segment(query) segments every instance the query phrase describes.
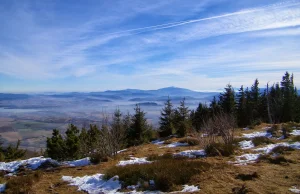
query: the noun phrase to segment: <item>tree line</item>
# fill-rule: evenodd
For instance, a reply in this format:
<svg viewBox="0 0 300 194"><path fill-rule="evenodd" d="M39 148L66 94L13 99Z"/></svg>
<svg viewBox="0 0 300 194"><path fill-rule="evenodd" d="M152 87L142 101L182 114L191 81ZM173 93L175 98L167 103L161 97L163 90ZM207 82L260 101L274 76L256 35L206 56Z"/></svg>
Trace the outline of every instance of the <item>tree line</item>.
<svg viewBox="0 0 300 194"><path fill-rule="evenodd" d="M257 78L251 87L247 87L241 86L237 93L229 83L224 90L219 96L213 98L210 103L199 103L198 107L194 110L190 110L185 103L185 99L183 99L178 107L175 108L170 98L165 102L160 115L158 128L156 129L146 121L146 114L139 105L136 105L134 115L124 114L118 109L114 112L112 118L104 117L101 126L91 125L87 128L78 129L75 125L70 124L64 135L60 134L59 130L54 129L51 138L47 138L47 144L46 155L57 160L75 159L89 156L98 162L104 160L108 157L116 155L118 151L127 147L139 145L148 142L156 137L166 137L174 135L181 137L186 136L189 132L200 131L207 128L208 123L214 123L216 119L229 121L231 128L236 120L238 127L249 127L264 122L273 123L290 122L288 121L300 122L300 98L297 93L297 89L294 85L294 76L286 72L282 78L281 82L275 83L271 86L267 85L263 90L259 88L259 82ZM232 134L228 133L224 138L232 138ZM222 131L220 126L214 126L218 131ZM231 116L225 118L223 114Z"/></svg>

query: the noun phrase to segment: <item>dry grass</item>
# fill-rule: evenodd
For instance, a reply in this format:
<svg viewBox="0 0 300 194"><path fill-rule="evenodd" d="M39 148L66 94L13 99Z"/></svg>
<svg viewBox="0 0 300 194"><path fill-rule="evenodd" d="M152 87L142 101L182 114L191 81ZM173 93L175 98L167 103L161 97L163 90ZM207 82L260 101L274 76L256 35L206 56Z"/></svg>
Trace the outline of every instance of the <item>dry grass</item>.
<svg viewBox="0 0 300 194"><path fill-rule="evenodd" d="M234 157L211 157L196 159L196 161L207 163L211 166L208 171L205 170L192 176L188 182L189 185L195 185L199 186L201 190L199 193L211 194L220 193L233 193L233 188L241 188L244 184L249 193L289 193L288 189L295 185L299 185L300 181L300 150L294 150L287 153L283 150L283 155L285 159L293 161L292 163L283 163L286 165L275 165L268 162L262 162L253 164L249 164L246 166L235 166L227 163L229 161L233 161ZM77 190L77 187L71 186L61 180L62 176L77 176L92 175L98 173L104 173L108 169L115 167L118 161L126 158L130 155L137 157L153 157L153 160L160 155L169 153L169 155L178 152L191 149L189 146L185 147L167 148L159 149L157 145L148 144L130 148L126 151L120 154L115 158L103 163L97 165L93 165L80 168L61 168L51 171L42 173L42 177L38 182L34 182L31 189L32 193L57 193L61 194L84 193ZM252 175L255 171L259 177L252 180L245 181L235 178L239 175ZM238 130L236 135L240 135L243 133L258 131L265 131L261 128L268 126L267 124L263 124L248 131L242 130ZM196 146L192 149L202 149L202 146ZM175 138L171 140L175 142L179 140ZM176 189L180 191L181 187ZM7 183L8 178L5 178ZM283 141L288 141L288 139Z"/></svg>

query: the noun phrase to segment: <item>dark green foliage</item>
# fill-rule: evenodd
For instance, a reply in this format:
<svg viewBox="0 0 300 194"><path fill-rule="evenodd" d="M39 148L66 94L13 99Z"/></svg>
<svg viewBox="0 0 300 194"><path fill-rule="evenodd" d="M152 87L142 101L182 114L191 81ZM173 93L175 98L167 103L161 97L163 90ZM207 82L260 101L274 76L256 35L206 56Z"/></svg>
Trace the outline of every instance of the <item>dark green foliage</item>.
<svg viewBox="0 0 300 194"><path fill-rule="evenodd" d="M252 140L253 144L256 146L267 144L269 144L273 143L273 141L266 137L254 137Z"/></svg>
<svg viewBox="0 0 300 194"><path fill-rule="evenodd" d="M199 145L200 143L198 139L197 138L187 137L188 138L183 138L180 140L178 141L181 143L187 143L191 146Z"/></svg>
<svg viewBox="0 0 300 194"><path fill-rule="evenodd" d="M150 180L154 180L155 184L155 190L160 190L166 192L171 191L173 186L177 186L186 184L194 175L198 175L202 172L208 170L210 166L208 163L200 161L190 161L186 159L180 159L176 160L172 159L162 159L149 164L138 164L123 166L112 167L105 172L106 179L112 178L113 176L118 175L120 180L124 183L122 186L125 187L129 185L135 185L139 182L146 182ZM145 190L148 188L144 188Z"/></svg>
<svg viewBox="0 0 300 194"><path fill-rule="evenodd" d="M180 137L184 137L187 133L191 131L192 125L192 124L189 112L190 114L190 112L189 108L185 105L185 99L184 99L180 102L180 106L175 110L175 119L174 121L176 129L176 134Z"/></svg>
<svg viewBox="0 0 300 194"><path fill-rule="evenodd" d="M191 116L192 122L193 127L198 131L200 130L202 125L203 125L203 122L207 120L211 114L210 115L210 110L208 106L205 104L199 103L199 104L195 112L192 112Z"/></svg>
<svg viewBox="0 0 300 194"><path fill-rule="evenodd" d="M59 132L59 130L55 129L54 128L51 138L47 138L47 144L46 155L54 159L58 160L62 160L66 158L66 145L64 140Z"/></svg>
<svg viewBox="0 0 300 194"><path fill-rule="evenodd" d="M243 187L236 187L232 189L232 193L235 194L247 194L249 192L246 186L244 185L241 186Z"/></svg>
<svg viewBox="0 0 300 194"><path fill-rule="evenodd" d="M198 109L194 111L193 110L191 115L193 126L196 130L200 130L201 123L214 115L218 114L221 112L233 114L236 118L239 127L243 127L247 126L253 128L254 126L263 122L278 123L293 121L300 122L300 97L297 93L297 90L294 86L294 77L287 72L286 72L280 83L273 84L273 86L269 88L269 84L267 84L267 89L261 92L258 79L256 79L250 89L243 86L241 87L236 95L233 87L229 84L226 86L225 91L221 93L218 100L214 97L210 104L209 108L200 103Z"/></svg>
<svg viewBox="0 0 300 194"><path fill-rule="evenodd" d="M165 107L162 109L159 124L159 133L160 137L166 137L171 135L175 132L174 123L174 113L173 106L169 97L166 103L165 101Z"/></svg>
<svg viewBox="0 0 300 194"><path fill-rule="evenodd" d="M247 112L247 103L246 94L245 94L243 86L241 86L240 90L239 88L239 93L237 95L238 100L237 105L237 121L238 125L242 127L246 127L249 123L247 119L246 119L248 115Z"/></svg>
<svg viewBox="0 0 300 194"><path fill-rule="evenodd" d="M116 155L118 151L126 147L126 132L122 118L122 114L120 110L118 108L114 113L111 126L111 131L110 131L112 138L113 136L112 141L113 155Z"/></svg>
<svg viewBox="0 0 300 194"><path fill-rule="evenodd" d="M259 177L257 173L258 172L253 172L255 173L247 174L239 174L234 178L239 179L245 181L253 180Z"/></svg>
<svg viewBox="0 0 300 194"><path fill-rule="evenodd" d="M32 186L39 181L42 177L42 173L40 171L36 171L32 173L26 173L25 175L19 176L14 177L8 180L6 184L6 188L5 193L12 194L22 193L27 194L32 193Z"/></svg>
<svg viewBox="0 0 300 194"><path fill-rule="evenodd" d="M219 103L224 113L233 114L235 113L235 108L236 104L235 99L235 93L233 88L229 83L225 88L225 89L224 93L221 93L219 97Z"/></svg>
<svg viewBox="0 0 300 194"><path fill-rule="evenodd" d="M10 161L23 158L25 156L26 152L27 151L19 148L21 142L19 139L14 147L11 143L8 147L4 148L3 149L1 141L0 143L0 161Z"/></svg>
<svg viewBox="0 0 300 194"><path fill-rule="evenodd" d="M146 142L150 140L149 133L150 135L149 129L150 131L150 126L149 126L145 117L145 112L141 110L140 106L138 105L136 105L135 112L131 119L131 124L129 128L127 130L127 139L128 143L127 144L128 146L139 145Z"/></svg>
<svg viewBox="0 0 300 194"><path fill-rule="evenodd" d="M71 124L70 124L66 132L66 136L65 141L66 150L65 155L66 153L66 158L71 160L74 159L78 159L80 158L79 153L80 144L79 137L79 131L77 127L75 125Z"/></svg>
<svg viewBox="0 0 300 194"><path fill-rule="evenodd" d="M206 148L204 149L208 157L209 156L223 156L227 157L233 154L236 148L236 146L232 144L233 145L228 145L220 143L211 143L204 147Z"/></svg>

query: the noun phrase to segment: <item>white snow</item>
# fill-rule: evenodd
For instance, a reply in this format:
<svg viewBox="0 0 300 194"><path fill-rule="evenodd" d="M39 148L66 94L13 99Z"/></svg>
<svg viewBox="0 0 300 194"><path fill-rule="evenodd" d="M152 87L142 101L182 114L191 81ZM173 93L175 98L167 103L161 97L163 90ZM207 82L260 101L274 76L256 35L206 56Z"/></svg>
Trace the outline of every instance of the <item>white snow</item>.
<svg viewBox="0 0 300 194"><path fill-rule="evenodd" d="M6 184L0 184L0 192L4 192L6 188Z"/></svg>
<svg viewBox="0 0 300 194"><path fill-rule="evenodd" d="M174 156L182 156L186 157L191 158L203 157L207 155L206 154L204 150L185 150L187 151L178 152L180 153L175 153Z"/></svg>
<svg viewBox="0 0 300 194"><path fill-rule="evenodd" d="M184 185L184 189L180 192L195 192L200 191L199 187L198 186L190 185L192 186L186 185Z"/></svg>
<svg viewBox="0 0 300 194"><path fill-rule="evenodd" d="M267 130L273 128L271 126L267 126L267 127L262 128L265 130Z"/></svg>
<svg viewBox="0 0 300 194"><path fill-rule="evenodd" d="M130 157L130 160L121 161L116 165L118 166L122 166L134 164L140 164L151 163L151 161L148 161L146 157L142 158Z"/></svg>
<svg viewBox="0 0 300 194"><path fill-rule="evenodd" d="M299 136L300 134L300 130L293 130L290 134L292 135Z"/></svg>
<svg viewBox="0 0 300 194"><path fill-rule="evenodd" d="M78 186L78 190L79 190L85 191L91 194L106 193L108 194L117 192L117 190L121 189L121 185L119 181L119 177L117 176L114 177L108 180L103 180L103 174L95 174L95 175L80 177L64 176L62 177L62 181L63 180L70 183L70 185L77 186Z"/></svg>
<svg viewBox="0 0 300 194"><path fill-rule="evenodd" d="M117 154L127 151L127 149L125 149L117 151Z"/></svg>
<svg viewBox="0 0 300 194"><path fill-rule="evenodd" d="M300 189L298 189L294 186L292 187L288 190L294 193L300 194Z"/></svg>
<svg viewBox="0 0 300 194"><path fill-rule="evenodd" d="M6 171L9 172L14 172L19 169L20 166L25 166L30 169L34 170L41 166L44 162L48 162L47 161L57 165L65 165L74 167L75 166L83 166L90 165L91 163L89 159L90 158L84 158L79 160L62 162L60 163L50 158L45 158L41 156L40 157L36 157L24 160L21 160L9 162L0 162L0 170Z"/></svg>
<svg viewBox="0 0 300 194"><path fill-rule="evenodd" d="M249 141L245 140L240 142L239 143L239 147L240 145L241 149L247 149L254 148L255 147L252 141L253 140L247 140Z"/></svg>
<svg viewBox="0 0 300 194"><path fill-rule="evenodd" d="M160 148L171 148L184 146L188 146L190 144L186 143L174 142L176 143L172 143L165 146L159 147Z"/></svg>
<svg viewBox="0 0 300 194"><path fill-rule="evenodd" d="M164 143L164 141L156 140L154 141L153 141L150 143L157 145L163 145Z"/></svg>
<svg viewBox="0 0 300 194"><path fill-rule="evenodd" d="M25 165L29 167L28 168L35 170L36 169L43 163L47 161L54 162L52 163L57 163L56 161L51 159L51 158L38 157L34 157L26 160L22 160L9 162L0 162L0 170L11 172L13 172L17 170L21 165Z"/></svg>
<svg viewBox="0 0 300 194"><path fill-rule="evenodd" d="M272 134L267 132L252 132L254 133L243 134L243 137L247 138L262 137L262 136L270 138L271 136L272 138Z"/></svg>
<svg viewBox="0 0 300 194"><path fill-rule="evenodd" d="M249 128L247 127L245 128L242 129L244 130L249 130Z"/></svg>
<svg viewBox="0 0 300 194"><path fill-rule="evenodd" d="M261 154L243 154L245 155L238 156L236 157L236 161L234 162L230 162L235 164L238 165L247 165L249 163L253 163L257 160L260 155Z"/></svg>
<svg viewBox="0 0 300 194"><path fill-rule="evenodd" d="M63 165L65 165L73 167L86 166L91 164L90 159L88 156L87 158L79 159L80 160L68 161L62 162Z"/></svg>
<svg viewBox="0 0 300 194"><path fill-rule="evenodd" d="M264 147L260 148L254 149L255 151L267 153L267 154L271 152L275 147L282 146L290 147L296 149L300 149L300 142L297 142L290 144L283 142L285 143L270 144Z"/></svg>

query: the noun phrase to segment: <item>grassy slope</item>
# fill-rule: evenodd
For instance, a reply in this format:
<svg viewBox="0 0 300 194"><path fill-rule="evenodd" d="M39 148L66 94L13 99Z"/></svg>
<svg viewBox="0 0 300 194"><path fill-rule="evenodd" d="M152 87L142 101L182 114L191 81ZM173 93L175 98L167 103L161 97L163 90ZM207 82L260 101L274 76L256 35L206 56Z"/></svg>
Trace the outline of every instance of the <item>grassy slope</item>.
<svg viewBox="0 0 300 194"><path fill-rule="evenodd" d="M257 163L244 166L236 166L228 164L228 161L233 161L235 157L211 157L200 159L209 163L213 166L211 170L195 176L191 180L189 184L199 185L201 189L200 193L232 193L232 188L237 187L241 187L244 183L250 192L248 193L289 193L288 189L293 186L296 185L300 186L300 149L283 154L286 158L294 162L282 165L276 165L264 162ZM92 175L98 173L104 173L106 169L114 166L120 160L128 158L128 155L132 155L136 157L145 157L154 154L172 153L190 149L202 149L199 146L170 148L163 148L159 149L157 145L149 144L131 148L120 154L115 158L107 162L98 165L88 166L80 168L59 168L52 172L43 172L42 178L32 186L33 193L61 193L59 194L84 193L77 191L77 187L70 186L61 180L61 176L77 176ZM249 174L257 171L258 177L256 180L244 181L234 178L239 174ZM263 124L255 129L248 132L261 131L262 127L267 126ZM241 155L243 151L237 151L237 155ZM241 130L236 134L240 134L246 132ZM177 141L177 139L173 137L172 141Z"/></svg>

